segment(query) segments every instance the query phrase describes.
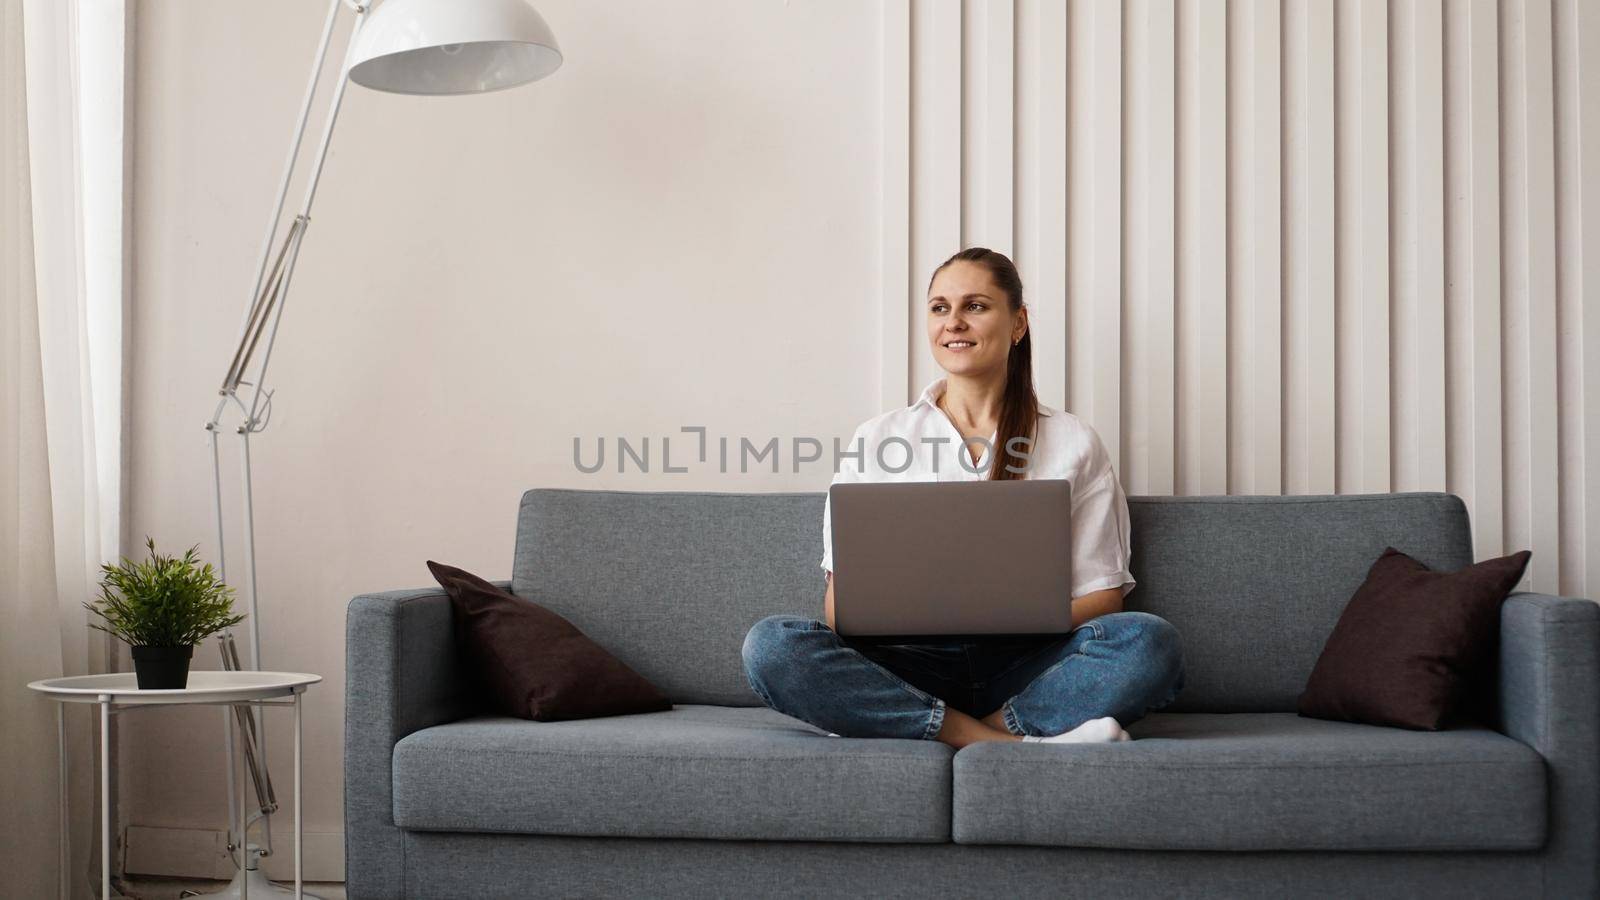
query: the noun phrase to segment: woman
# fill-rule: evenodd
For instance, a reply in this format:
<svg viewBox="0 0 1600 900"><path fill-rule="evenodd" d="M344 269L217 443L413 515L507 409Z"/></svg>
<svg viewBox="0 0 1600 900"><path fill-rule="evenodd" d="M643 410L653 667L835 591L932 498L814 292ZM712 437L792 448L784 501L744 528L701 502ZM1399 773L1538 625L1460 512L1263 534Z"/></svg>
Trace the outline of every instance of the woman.
<svg viewBox="0 0 1600 900"><path fill-rule="evenodd" d="M770 707L841 736L936 739L956 747L990 740L1064 743L1128 741L1124 726L1171 702L1182 688L1184 675L1180 638L1170 622L1149 613L1123 610L1123 597L1136 584L1129 570L1130 532L1126 500L1097 432L1074 416L1039 405L1033 387L1028 315L1017 270L1005 254L972 247L954 255L933 272L926 307L928 340L933 357L948 375L930 384L915 404L874 417L857 428L851 447L859 456L845 456L833 482L1065 478L1072 482L1073 567L1072 630L1066 637L887 645L854 644L834 631L830 512L824 505L825 622L792 615L771 616L753 625L744 642L743 659L751 687ZM930 565L960 563L961 535L929 535ZM894 447L877 452L887 439Z"/></svg>

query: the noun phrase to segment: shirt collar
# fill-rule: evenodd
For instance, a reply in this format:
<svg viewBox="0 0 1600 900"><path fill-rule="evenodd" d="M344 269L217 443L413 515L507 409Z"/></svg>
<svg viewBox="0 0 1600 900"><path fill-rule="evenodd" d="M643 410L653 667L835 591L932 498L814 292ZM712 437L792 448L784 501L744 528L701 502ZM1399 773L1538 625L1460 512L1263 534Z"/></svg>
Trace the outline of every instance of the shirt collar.
<svg viewBox="0 0 1600 900"><path fill-rule="evenodd" d="M942 396L947 384L947 377L939 377L928 384L919 397L911 406L911 408L925 405L932 409L937 409L937 401Z"/></svg>
<svg viewBox="0 0 1600 900"><path fill-rule="evenodd" d="M946 390L948 377L942 376L927 384L919 397L909 408L914 409L922 405L934 410L938 409L937 402ZM1047 417L1052 414L1048 407L1041 403L1037 407L1039 415Z"/></svg>

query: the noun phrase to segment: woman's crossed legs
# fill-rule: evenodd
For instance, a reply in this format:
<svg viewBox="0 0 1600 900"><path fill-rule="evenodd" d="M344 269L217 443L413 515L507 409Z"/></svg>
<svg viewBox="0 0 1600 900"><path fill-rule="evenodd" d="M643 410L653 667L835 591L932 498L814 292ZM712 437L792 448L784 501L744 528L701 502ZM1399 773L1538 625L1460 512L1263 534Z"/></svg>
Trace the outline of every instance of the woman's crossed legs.
<svg viewBox="0 0 1600 900"><path fill-rule="evenodd" d="M1162 617L1140 611L1123 611L1092 618L1065 637L1046 643L855 645L815 619L791 615L768 616L751 628L742 647L746 674L752 688L771 708L843 736L942 740L958 747L982 740L1020 740L1022 736L1060 736L1096 719L1112 716L1123 727L1170 703L1183 688L1182 648L1176 629Z"/></svg>

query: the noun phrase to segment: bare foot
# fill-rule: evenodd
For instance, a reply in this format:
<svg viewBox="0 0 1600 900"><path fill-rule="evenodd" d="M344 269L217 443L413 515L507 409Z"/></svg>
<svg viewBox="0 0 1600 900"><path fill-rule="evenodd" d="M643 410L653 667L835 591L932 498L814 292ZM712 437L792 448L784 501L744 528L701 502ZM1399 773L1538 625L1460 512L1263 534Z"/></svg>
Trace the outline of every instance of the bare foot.
<svg viewBox="0 0 1600 900"><path fill-rule="evenodd" d="M1003 715L1004 707L1002 706L979 721L987 725L996 730L1010 732L1005 723Z"/></svg>
<svg viewBox="0 0 1600 900"><path fill-rule="evenodd" d="M1020 737L1012 734L1002 725L997 728L987 724L988 716L984 721L980 721L966 714L947 706L941 729L935 738L957 748L984 741L1021 741Z"/></svg>

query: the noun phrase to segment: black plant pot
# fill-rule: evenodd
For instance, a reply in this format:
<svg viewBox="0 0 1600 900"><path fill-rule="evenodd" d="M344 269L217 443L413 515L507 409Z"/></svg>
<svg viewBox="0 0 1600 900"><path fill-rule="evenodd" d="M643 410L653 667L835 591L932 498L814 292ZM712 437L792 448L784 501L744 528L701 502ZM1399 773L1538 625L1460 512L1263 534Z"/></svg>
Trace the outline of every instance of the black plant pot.
<svg viewBox="0 0 1600 900"><path fill-rule="evenodd" d="M130 646L135 669L138 688L142 690L159 689L182 689L186 686L189 669L194 647L190 645L173 647Z"/></svg>

